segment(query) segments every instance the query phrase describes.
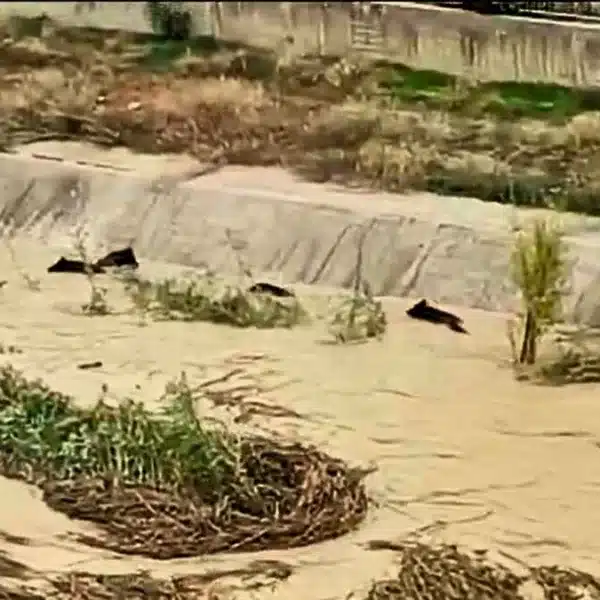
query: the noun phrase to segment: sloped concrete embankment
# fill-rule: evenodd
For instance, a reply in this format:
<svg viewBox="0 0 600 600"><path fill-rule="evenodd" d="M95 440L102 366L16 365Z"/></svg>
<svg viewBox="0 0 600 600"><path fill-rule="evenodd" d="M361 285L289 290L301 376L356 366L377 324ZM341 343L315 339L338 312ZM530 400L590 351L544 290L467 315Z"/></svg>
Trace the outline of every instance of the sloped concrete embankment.
<svg viewBox="0 0 600 600"><path fill-rule="evenodd" d="M260 169L229 169L194 179L152 169L152 175L144 175L140 170L120 171L46 160L20 155L4 155L0 157L1 208L4 222L9 220L16 232L25 233L61 249L72 247L74 228L85 222L93 245L106 247L132 243L140 257L193 267L207 266L225 274L237 271L235 254L225 241L227 231L246 243L244 258L254 271L289 283L298 282L348 288L352 284L359 241L364 235L364 271L376 295L424 297L449 304L491 310L515 309L515 295L508 279L509 217L508 208L464 198L437 198L431 195L405 196L353 193L295 181L283 171ZM569 236L575 261L573 291L568 303L570 315L589 325L600 326L600 233L600 221L569 219Z"/></svg>

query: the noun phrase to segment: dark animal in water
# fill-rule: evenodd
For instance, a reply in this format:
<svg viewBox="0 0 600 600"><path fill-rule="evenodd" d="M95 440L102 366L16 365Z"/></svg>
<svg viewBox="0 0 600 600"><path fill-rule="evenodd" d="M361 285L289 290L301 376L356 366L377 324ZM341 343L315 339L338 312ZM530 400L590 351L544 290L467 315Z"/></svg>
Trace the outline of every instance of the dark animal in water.
<svg viewBox="0 0 600 600"><path fill-rule="evenodd" d="M110 252L105 256L94 263L87 265L82 260L73 260L62 257L54 264L46 270L50 273L87 273L90 269L95 274L105 273L105 268L118 267L124 267L137 268L139 264L131 247L127 247L122 249Z"/></svg>
<svg viewBox="0 0 600 600"><path fill-rule="evenodd" d="M462 318L454 314L437 308L431 305L424 299L422 299L405 312L410 317L415 319L424 320L436 324L444 324L453 331L461 333L469 333L464 327Z"/></svg>
<svg viewBox="0 0 600 600"><path fill-rule="evenodd" d="M100 361L92 361L94 362L82 363L77 365L77 368L82 370L86 370L90 369L99 368L103 366L103 363Z"/></svg>
<svg viewBox="0 0 600 600"><path fill-rule="evenodd" d="M91 270L94 274L103 273L105 272L103 268L95 264L87 264L80 260L75 260L67 259L62 257L47 269L47 273L79 273L83 274L87 273Z"/></svg>
<svg viewBox="0 0 600 600"><path fill-rule="evenodd" d="M278 298L293 297L295 296L294 292L282 287L272 284L263 282L259 282L254 284L249 288L248 288L247 292L252 293L258 293L267 294Z"/></svg>
<svg viewBox="0 0 600 600"><path fill-rule="evenodd" d="M125 248L111 252L102 258L96 261L95 265L102 268L107 267L124 267L137 268L139 265L134 252L130 246Z"/></svg>

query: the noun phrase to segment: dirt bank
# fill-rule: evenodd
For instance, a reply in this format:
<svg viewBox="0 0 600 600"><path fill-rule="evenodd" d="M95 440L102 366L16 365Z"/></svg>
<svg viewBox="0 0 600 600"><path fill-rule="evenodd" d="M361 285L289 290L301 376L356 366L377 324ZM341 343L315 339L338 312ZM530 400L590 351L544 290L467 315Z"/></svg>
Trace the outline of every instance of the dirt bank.
<svg viewBox="0 0 600 600"><path fill-rule="evenodd" d="M0 102L6 118L0 132L3 147L36 140L57 139L84 140L110 146L125 146L140 152L184 152L213 165L280 165L313 181L369 186L394 191L414 190L479 197L483 200L532 206L557 205L578 212L599 214L596 199L600 176L596 158L600 141L597 91L518 83L479 83L432 72L416 72L399 65L349 63L346 59L287 59L284 54L271 54L254 50L219 46L183 48L135 43L123 36L107 39L91 33L62 31L45 37L3 42L4 57L0 69Z"/></svg>

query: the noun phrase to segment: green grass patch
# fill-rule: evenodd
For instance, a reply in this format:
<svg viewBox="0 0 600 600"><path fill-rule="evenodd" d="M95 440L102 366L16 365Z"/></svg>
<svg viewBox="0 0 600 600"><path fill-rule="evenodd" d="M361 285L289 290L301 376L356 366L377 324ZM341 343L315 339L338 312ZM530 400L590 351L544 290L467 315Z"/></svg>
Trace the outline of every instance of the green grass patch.
<svg viewBox="0 0 600 600"><path fill-rule="evenodd" d="M600 88L573 88L556 84L503 81L494 81L475 84L463 78L430 70L414 70L402 65L389 65L385 67L380 66L379 82L383 91L388 94L392 100L401 104L409 104L420 103L429 108L472 114L489 114L507 119L530 118L542 118L565 119L585 111L600 110Z"/></svg>
<svg viewBox="0 0 600 600"><path fill-rule="evenodd" d="M214 494L236 475L236 457L239 452L236 440L225 431L213 426L207 428L196 416L192 390L183 379L167 387L158 413L150 413L142 404L127 400L112 408L101 398L90 411L77 408L70 397L52 390L39 381L29 381L9 366L0 369L0 454L5 472L19 477L66 480L85 475L92 478L110 476L125 484L148 485L157 489L192 488L210 501L216 500Z"/></svg>
<svg viewBox="0 0 600 600"><path fill-rule="evenodd" d="M415 102L431 102L440 101L446 91L453 88L456 78L451 75L429 70L413 70L403 65L397 65L384 71L380 80L381 87L388 91L395 101L410 103Z"/></svg>

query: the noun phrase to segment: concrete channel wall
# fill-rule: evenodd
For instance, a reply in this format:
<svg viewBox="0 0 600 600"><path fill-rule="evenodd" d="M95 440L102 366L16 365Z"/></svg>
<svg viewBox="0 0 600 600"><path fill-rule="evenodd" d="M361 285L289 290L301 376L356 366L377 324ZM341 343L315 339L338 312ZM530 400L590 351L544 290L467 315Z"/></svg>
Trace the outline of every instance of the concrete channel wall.
<svg viewBox="0 0 600 600"><path fill-rule="evenodd" d="M58 255L72 255L76 228L85 227L91 256L131 243L142 260L188 268L206 267L224 276L240 274L236 254L225 241L230 234L244 242L243 260L256 277L277 283L314 285L329 290L351 288L355 278L358 246L363 246L363 271L375 296L427 298L442 304L505 312L518 309L518 298L509 277L509 257L514 238L509 223L524 223L532 214L545 215L547 211L517 210L513 207L461 197L440 197L425 193L404 195L352 190L296 180L292 175L276 168L232 167L196 178L198 164L186 156L135 154L121 148L108 150L74 142L40 142L17 148L14 154L0 154L0 212L12 222L12 232L52 247ZM566 317L589 326L600 327L600 219L566 213L562 219L573 265L571 292L565 302Z"/></svg>
<svg viewBox="0 0 600 600"><path fill-rule="evenodd" d="M389 58L416 68L437 70L487 80L545 81L578 86L599 84L600 80L600 25L585 23L556 23L540 20L484 16L463 11L416 4L387 2L379 3L338 2L318 3L288 2L192 2L183 4L191 11L196 34L213 34L231 40L285 50L289 54L317 53L339 55L359 54ZM142 32L151 30L144 12L144 2L43 2L1 2L0 15L38 16L44 13L61 24L126 30Z"/></svg>

